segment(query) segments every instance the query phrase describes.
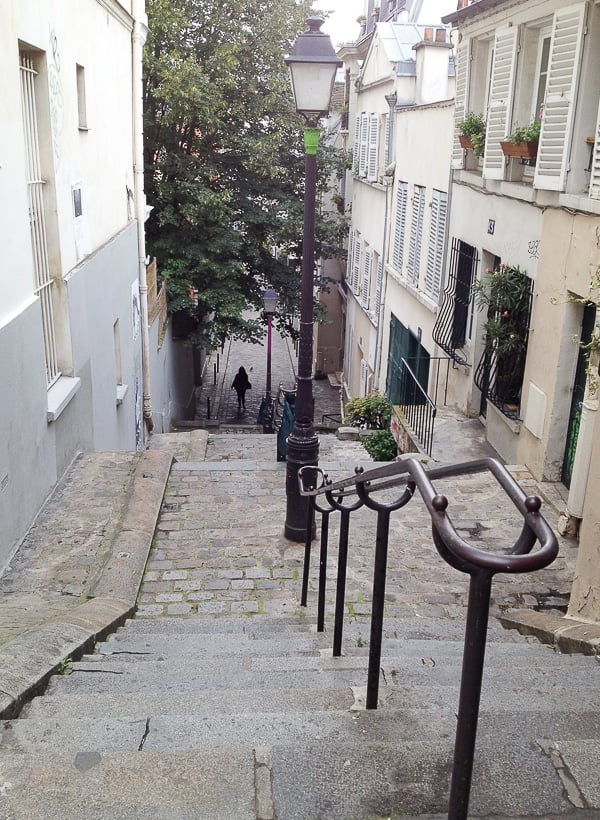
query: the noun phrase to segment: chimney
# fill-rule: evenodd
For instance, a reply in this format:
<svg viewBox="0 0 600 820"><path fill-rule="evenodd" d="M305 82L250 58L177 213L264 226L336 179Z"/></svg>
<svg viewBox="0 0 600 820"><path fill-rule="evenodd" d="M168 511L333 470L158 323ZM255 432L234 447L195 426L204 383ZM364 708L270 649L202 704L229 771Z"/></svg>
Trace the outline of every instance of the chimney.
<svg viewBox="0 0 600 820"><path fill-rule="evenodd" d="M420 105L430 104L448 99L448 72L451 44L446 41L447 33L445 28L436 28L434 36L434 28L426 27L423 33L423 40L414 46L416 57L415 71L416 69L415 104Z"/></svg>

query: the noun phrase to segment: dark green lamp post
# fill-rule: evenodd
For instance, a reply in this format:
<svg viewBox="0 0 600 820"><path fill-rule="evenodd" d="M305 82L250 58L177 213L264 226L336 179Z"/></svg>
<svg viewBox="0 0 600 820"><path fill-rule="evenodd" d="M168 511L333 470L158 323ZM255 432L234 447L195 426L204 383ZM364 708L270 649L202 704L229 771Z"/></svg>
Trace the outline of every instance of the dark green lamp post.
<svg viewBox="0 0 600 820"><path fill-rule="evenodd" d="M289 67L297 111L306 121L304 136L305 150L305 182L300 324L297 384L294 427L287 440L286 507L285 537L296 542L305 542L309 500L300 496L297 471L302 467L318 465L319 441L314 431L314 406L312 389L313 341L313 305L315 238L316 174L317 169L316 156L319 136L318 123L321 118L327 116L337 69L344 65L336 56L329 36L320 31L323 19L315 17L307 21L308 31L298 36L290 54L284 61Z"/></svg>

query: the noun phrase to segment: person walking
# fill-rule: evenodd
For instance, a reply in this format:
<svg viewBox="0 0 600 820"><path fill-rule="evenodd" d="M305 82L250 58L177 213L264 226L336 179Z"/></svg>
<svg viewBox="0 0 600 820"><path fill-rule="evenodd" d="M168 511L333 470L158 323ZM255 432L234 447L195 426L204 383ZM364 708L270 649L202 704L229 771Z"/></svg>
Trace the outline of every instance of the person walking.
<svg viewBox="0 0 600 820"><path fill-rule="evenodd" d="M236 390L238 402L238 411L241 412L242 408L246 410L245 399L245 395L246 391L252 388L252 387L245 369L242 365L239 369L232 383L231 388Z"/></svg>

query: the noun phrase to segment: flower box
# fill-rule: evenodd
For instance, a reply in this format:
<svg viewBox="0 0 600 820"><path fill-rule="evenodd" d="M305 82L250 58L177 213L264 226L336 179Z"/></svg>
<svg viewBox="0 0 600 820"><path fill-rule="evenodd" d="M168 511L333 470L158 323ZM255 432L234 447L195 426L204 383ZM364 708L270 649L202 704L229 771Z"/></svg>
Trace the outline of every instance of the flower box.
<svg viewBox="0 0 600 820"><path fill-rule="evenodd" d="M504 155L508 157L512 157L531 160L536 159L538 150L538 140L533 141L521 142L514 143L510 141L501 141L500 144Z"/></svg>
<svg viewBox="0 0 600 820"><path fill-rule="evenodd" d="M472 150L474 146L471 137L458 134L458 138L460 144L463 149Z"/></svg>

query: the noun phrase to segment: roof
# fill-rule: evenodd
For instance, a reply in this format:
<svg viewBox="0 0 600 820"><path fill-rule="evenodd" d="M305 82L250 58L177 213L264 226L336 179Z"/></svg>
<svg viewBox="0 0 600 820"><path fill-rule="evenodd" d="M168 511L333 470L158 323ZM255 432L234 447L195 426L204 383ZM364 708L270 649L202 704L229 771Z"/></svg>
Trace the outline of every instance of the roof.
<svg viewBox="0 0 600 820"><path fill-rule="evenodd" d="M444 27L439 23L427 25L423 24L387 22L377 23L376 33L382 45L389 61L394 64L396 74L402 76L415 76L415 55L414 46L424 41L424 33L426 28L432 29Z"/></svg>

